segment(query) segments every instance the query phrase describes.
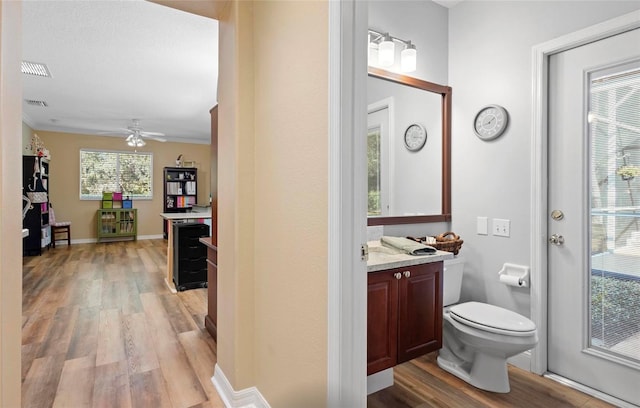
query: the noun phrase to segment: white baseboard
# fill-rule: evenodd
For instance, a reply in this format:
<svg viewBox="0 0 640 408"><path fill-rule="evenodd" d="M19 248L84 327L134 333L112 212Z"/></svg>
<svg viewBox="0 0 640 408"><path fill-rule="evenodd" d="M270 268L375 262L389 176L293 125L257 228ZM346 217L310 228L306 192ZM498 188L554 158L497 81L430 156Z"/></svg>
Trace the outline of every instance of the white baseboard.
<svg viewBox="0 0 640 408"><path fill-rule="evenodd" d="M529 350L512 357L508 359L508 363L524 370L531 372L531 350Z"/></svg>
<svg viewBox="0 0 640 408"><path fill-rule="evenodd" d="M221 398L227 408L270 408L270 406L255 386L238 391L235 391L222 371L222 370L217 363L215 367L214 375L211 379Z"/></svg>
<svg viewBox="0 0 640 408"><path fill-rule="evenodd" d="M388 387L393 386L394 382L393 372L394 373L393 367L368 376L367 377L367 395L374 393Z"/></svg>
<svg viewBox="0 0 640 408"><path fill-rule="evenodd" d="M637 406L604 393L571 380L556 374L550 372L546 372L543 376L550 379L560 383L566 386L577 390L614 405L621 408L637 408Z"/></svg>

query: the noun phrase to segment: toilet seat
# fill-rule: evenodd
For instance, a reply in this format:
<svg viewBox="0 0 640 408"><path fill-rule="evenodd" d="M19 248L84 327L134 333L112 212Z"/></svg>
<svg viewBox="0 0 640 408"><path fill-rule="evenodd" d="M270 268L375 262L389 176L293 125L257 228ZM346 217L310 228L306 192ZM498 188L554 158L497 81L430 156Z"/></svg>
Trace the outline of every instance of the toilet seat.
<svg viewBox="0 0 640 408"><path fill-rule="evenodd" d="M536 326L532 321L521 315L512 311L493 305L477 302L467 302L450 307L449 311L452 318L461 323L477 329L499 334L522 337L532 335L536 333Z"/></svg>

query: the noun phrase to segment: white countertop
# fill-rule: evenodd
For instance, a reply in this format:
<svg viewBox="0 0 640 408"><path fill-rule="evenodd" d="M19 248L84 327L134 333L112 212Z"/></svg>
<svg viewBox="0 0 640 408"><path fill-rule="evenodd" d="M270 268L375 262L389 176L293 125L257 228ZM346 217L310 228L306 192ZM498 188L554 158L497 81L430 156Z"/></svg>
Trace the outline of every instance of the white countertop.
<svg viewBox="0 0 640 408"><path fill-rule="evenodd" d="M431 255L418 256L410 255L398 250L382 246L379 240L377 241L371 241L367 243L369 248L369 258L367 262L367 272L374 272L390 269L441 261L454 258L453 253L438 250L437 252Z"/></svg>

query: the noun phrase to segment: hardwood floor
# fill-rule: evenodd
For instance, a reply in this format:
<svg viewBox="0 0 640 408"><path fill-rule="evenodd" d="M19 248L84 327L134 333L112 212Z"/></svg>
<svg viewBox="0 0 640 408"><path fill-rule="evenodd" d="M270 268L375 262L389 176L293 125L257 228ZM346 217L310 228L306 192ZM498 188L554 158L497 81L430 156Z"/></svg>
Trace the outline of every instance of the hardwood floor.
<svg viewBox="0 0 640 408"><path fill-rule="evenodd" d="M394 372L394 386L369 395L367 403L368 408L387 408L391 407L402 408L454 407L477 408L483 407L498 408L507 407L532 408L582 407L587 408L597 408L614 407L607 403L543 377L531 373L513 366L509 366L509 372L511 391L507 394L490 393L476 388L439 368L436 361L437 353L434 352L395 367Z"/></svg>
<svg viewBox="0 0 640 408"><path fill-rule="evenodd" d="M94 244L75 244L45 251L42 256L23 257L22 407L62 407L69 408L92 407L190 407L211 408L225 407L211 382L216 360L216 344L203 327L207 304L206 289L195 289L172 294L163 282L166 275L166 240L145 240Z"/></svg>
<svg viewBox="0 0 640 408"><path fill-rule="evenodd" d="M42 256L23 257L22 393L23 408L58 407L70 408L93 407L118 408L122 407L217 408L224 406L211 381L216 360L216 344L203 327L207 304L206 289L197 289L171 294L164 283L166 268L166 243L163 239L95 244L75 244L45 251ZM395 367L395 386L368 396L369 408L486 407L607 407L611 405L546 379L510 366L511 394L495 394L478 390L438 368L433 353Z"/></svg>

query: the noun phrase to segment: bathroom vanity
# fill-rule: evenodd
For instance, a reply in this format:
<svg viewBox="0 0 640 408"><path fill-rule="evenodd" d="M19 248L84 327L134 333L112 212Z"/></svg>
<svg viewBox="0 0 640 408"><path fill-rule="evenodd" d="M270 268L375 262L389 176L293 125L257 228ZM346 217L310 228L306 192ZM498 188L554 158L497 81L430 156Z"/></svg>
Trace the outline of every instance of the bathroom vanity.
<svg viewBox="0 0 640 408"><path fill-rule="evenodd" d="M369 242L368 279L367 344L367 375L379 372L427 353L440 349L442 345L443 272L443 260L454 258L450 252L437 251L434 255L412 256L381 246L378 241Z"/></svg>

